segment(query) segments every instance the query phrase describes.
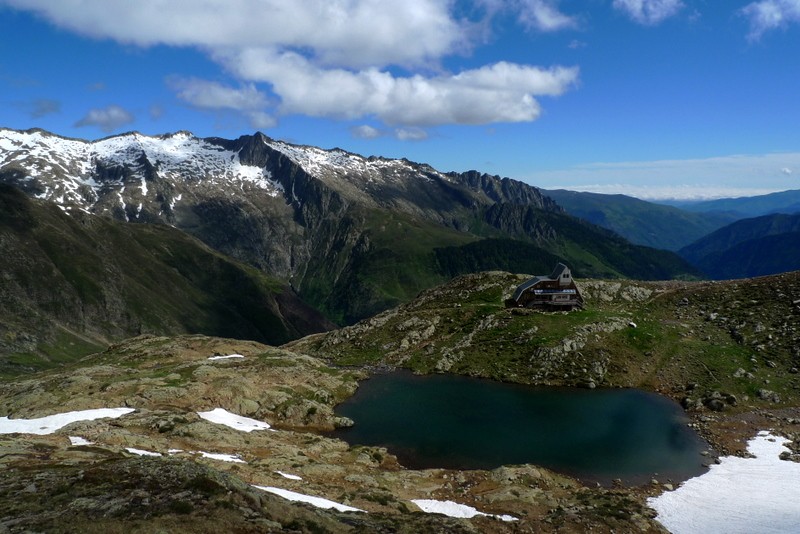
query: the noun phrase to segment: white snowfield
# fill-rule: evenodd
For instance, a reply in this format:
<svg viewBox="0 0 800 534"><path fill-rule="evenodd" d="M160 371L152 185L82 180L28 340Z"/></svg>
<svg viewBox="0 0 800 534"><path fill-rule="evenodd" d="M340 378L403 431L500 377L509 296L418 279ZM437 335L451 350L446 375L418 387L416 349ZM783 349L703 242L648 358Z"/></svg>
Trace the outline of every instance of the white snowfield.
<svg viewBox="0 0 800 534"><path fill-rule="evenodd" d="M160 457L163 455L157 452L149 451L130 447L126 447L125 450L130 453L141 456Z"/></svg>
<svg viewBox="0 0 800 534"><path fill-rule="evenodd" d="M275 487L254 485L254 487L263 491L269 492L291 501L307 503L319 508L328 509L332 508L342 512L362 512L366 513L366 511L323 498L311 496Z"/></svg>
<svg viewBox="0 0 800 534"><path fill-rule="evenodd" d="M124 166L134 171L139 182L136 187L141 198L153 197L156 193L147 187L140 158L144 155L161 178L189 185L197 185L199 177L208 182L235 185L242 189L245 184L264 191L272 197L281 194L282 188L265 169L240 163L239 154L185 132L153 137L135 133L128 133L91 142L77 139L70 139L39 131L22 132L0 128L0 168L19 164L26 168L31 179L51 173L62 177L53 190L47 188L39 197L62 204L66 203L86 208L94 204L105 188L120 186L122 182L99 184L91 176L98 162L110 167Z"/></svg>
<svg viewBox="0 0 800 534"><path fill-rule="evenodd" d="M240 359L244 358L244 356L239 354L230 354L232 355L217 356L213 356L208 358L208 360L212 361L221 360L236 359Z"/></svg>
<svg viewBox="0 0 800 534"><path fill-rule="evenodd" d="M9 417L0 417L0 434L21 433L42 435L51 434L63 427L76 421L87 421L105 418L117 418L135 411L133 408L103 408L68 412L32 419L9 419Z"/></svg>
<svg viewBox="0 0 800 534"><path fill-rule="evenodd" d="M487 514L479 511L473 507L451 501L443 501L428 499L412 499L411 501L424 512L429 513L435 513L457 518L471 518L477 516L482 516L493 517L507 522L516 521L519 519L509 515L503 515Z"/></svg>
<svg viewBox="0 0 800 534"><path fill-rule="evenodd" d="M276 470L275 473L278 474L283 477L290 480L300 481L303 479L300 476L286 473L278 470Z"/></svg>
<svg viewBox="0 0 800 534"><path fill-rule="evenodd" d="M271 141L264 138L264 143L271 148L284 154L296 164L313 176L333 175L341 178L347 176L351 178L358 175L366 182L378 183L399 182L412 176L420 180L431 181L430 177L421 173L419 167L403 159L388 159L377 157L365 157L338 149L326 150L317 147L294 145L278 141ZM449 177L425 165L425 171L447 181L452 181Z"/></svg>
<svg viewBox="0 0 800 534"><path fill-rule="evenodd" d="M763 431L748 442L748 450L756 458L722 457L719 464L711 466L709 472L687 481L674 491L649 499L647 504L658 512L656 519L673 534L693 533L762 534L800 534L800 464L779 459L779 453L790 450L783 445L787 440Z"/></svg>
<svg viewBox="0 0 800 534"><path fill-rule="evenodd" d="M86 440L87 439L81 437L75 436L68 436L71 446L85 446L92 445L95 443L94 442Z"/></svg>
<svg viewBox="0 0 800 534"><path fill-rule="evenodd" d="M203 451L196 451L196 453L201 455L203 458L207 458L222 461L236 463L247 463L241 459L238 455L234 455L222 453L211 453Z"/></svg>
<svg viewBox="0 0 800 534"><path fill-rule="evenodd" d="M270 425L264 422L234 414L221 408L217 408L210 411L204 412L196 412L200 417L212 423L221 424L240 431L247 432L270 429Z"/></svg>

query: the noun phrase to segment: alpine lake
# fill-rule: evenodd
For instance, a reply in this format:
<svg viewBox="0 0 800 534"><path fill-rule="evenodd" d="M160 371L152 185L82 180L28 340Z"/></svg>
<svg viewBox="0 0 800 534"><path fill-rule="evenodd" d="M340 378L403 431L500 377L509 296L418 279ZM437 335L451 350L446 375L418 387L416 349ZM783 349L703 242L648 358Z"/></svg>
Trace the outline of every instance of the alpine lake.
<svg viewBox="0 0 800 534"><path fill-rule="evenodd" d="M416 375L406 370L375 374L361 382L356 394L337 407L336 414L354 420L354 426L328 433L353 445L384 446L407 468L491 469L504 465L535 464L582 480L607 485L615 478L630 484L642 484L654 478L678 482L703 473L705 457L700 454L709 446L687 425L688 419L678 404L663 396L634 389L586 389L527 386L447 374Z"/></svg>

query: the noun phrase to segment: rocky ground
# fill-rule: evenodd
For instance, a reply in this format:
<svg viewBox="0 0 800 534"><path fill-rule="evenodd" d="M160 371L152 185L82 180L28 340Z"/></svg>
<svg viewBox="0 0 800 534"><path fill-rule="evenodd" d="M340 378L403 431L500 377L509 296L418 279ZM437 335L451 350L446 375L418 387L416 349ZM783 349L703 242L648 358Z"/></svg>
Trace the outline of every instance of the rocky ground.
<svg viewBox="0 0 800 534"><path fill-rule="evenodd" d="M267 532L271 531L304 532L536 532L558 528L566 532L627 530L660 531L642 500L624 489L588 488L569 478L532 466L503 467L492 471L405 470L384 448L349 447L344 442L323 436L319 432L348 422L334 416L333 406L353 392L363 372L331 367L313 357L248 342L190 336L177 338L141 337L119 344L64 369L0 384L0 413L16 418L34 418L68 411L105 407L131 407L136 411L118 418L73 423L50 435L12 434L0 436L0 531L107 532ZM410 499L453 500L489 514L512 514L520 521L505 522L489 517L458 519L422 513ZM329 499L367 511L363 513L330 511L290 502L251 486L271 486ZM272 424L273 429L246 433L201 419L196 412L220 408ZM201 456L200 452L234 455L244 462L227 462ZM72 445L69 436L85 438L92 445ZM210 356L240 354L245 358L209 360ZM161 457L141 456L127 449L160 453ZM279 471L301 479L285 478Z"/></svg>
<svg viewBox="0 0 800 534"><path fill-rule="evenodd" d="M713 445L708 462L718 454L743 454L745 441L766 428L794 440L786 461L797 460L800 452L800 395L798 375L800 276L792 274L743 282L715 283L578 281L587 303L584 311L550 314L503 307L502 303L524 278L502 272L466 276L423 294L410 303L349 327L275 348L248 342L196 336L134 338L61 369L0 382L0 417L33 418L72 410L125 406L136 410L119 418L74 423L50 435L0 434L0 531L129 532L272 532L544 532L663 532L644 499L671 488L662 483L633 487L597 488L535 466L508 466L489 471L408 470L383 448L351 447L322 433L350 422L335 416L333 406L352 394L370 367L404 366L419 372L452 372L525 383L593 387L638 387L663 393L682 403L698 431ZM491 517L456 519L420 512L411 499L452 500L491 514L511 514L520 520L507 523ZM338 512L290 502L251 485L279 487L357 507L368 513ZM246 433L206 421L196 413L216 408L270 423L274 429ZM227 462L201 456L198 451L235 455L243 462ZM138 456L127 448L161 453L160 457ZM95 444L72 445L68 436L79 436ZM209 360L212 356L233 354L244 358ZM287 479L278 471L301 478Z"/></svg>

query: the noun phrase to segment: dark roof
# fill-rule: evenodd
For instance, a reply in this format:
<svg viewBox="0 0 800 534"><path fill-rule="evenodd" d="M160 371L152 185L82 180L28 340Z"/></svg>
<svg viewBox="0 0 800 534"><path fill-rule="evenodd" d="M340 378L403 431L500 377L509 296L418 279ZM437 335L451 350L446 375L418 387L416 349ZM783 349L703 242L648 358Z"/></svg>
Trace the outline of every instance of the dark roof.
<svg viewBox="0 0 800 534"><path fill-rule="evenodd" d="M566 265L562 263L558 263L554 270L550 276L549 278L553 280L557 280L560 278L564 271L568 269Z"/></svg>
<svg viewBox="0 0 800 534"><path fill-rule="evenodd" d="M554 270L550 276L536 276L517 287L512 297L513 300L518 301L524 292L542 281L558 281L563 272L569 268L564 263L558 263Z"/></svg>

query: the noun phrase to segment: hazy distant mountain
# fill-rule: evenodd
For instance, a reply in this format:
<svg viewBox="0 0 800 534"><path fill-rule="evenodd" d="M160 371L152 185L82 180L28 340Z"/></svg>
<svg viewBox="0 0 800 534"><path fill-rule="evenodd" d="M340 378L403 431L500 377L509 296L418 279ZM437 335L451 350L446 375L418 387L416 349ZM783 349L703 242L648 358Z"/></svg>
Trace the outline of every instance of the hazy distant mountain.
<svg viewBox="0 0 800 534"><path fill-rule="evenodd" d="M744 218L748 218L775 213L790 214L800 212L800 190L789 190L785 191L749 197L729 198L696 202L687 202L681 201L669 202L670 205L679 207L684 210L694 212L717 213L727 215L735 220Z"/></svg>
<svg viewBox="0 0 800 534"><path fill-rule="evenodd" d="M570 214L614 231L634 243L651 247L668 250L676 250L737 219L729 215L713 213L693 213L675 207L658 204L619 194L612 195L562 190L544 190L545 194L552 198Z"/></svg>
<svg viewBox="0 0 800 534"><path fill-rule="evenodd" d="M791 215L775 214L737 221L712 233L679 251L682 256L713 278L720 279L741 278L765 275L796 270L800 270L800 214Z"/></svg>
<svg viewBox="0 0 800 534"><path fill-rule="evenodd" d="M595 226L577 222L537 189L521 182L473 172L444 174L424 164L356 155L338 149L327 150L275 141L259 133L233 140L215 138L201 139L184 132L152 138L133 132L92 142L64 138L38 130L24 131L0 130L0 181L17 186L32 196L54 202L69 211L83 210L131 222L166 223L190 233L217 250L291 283L303 298L340 322L351 322L412 298L421 290L448 279L458 262L440 263L461 246L471 245L471 254L485 246L474 244L486 238L523 241L528 248L490 245L479 253L482 264L501 269L509 257L535 263L545 252L565 260L582 276L621 276L651 278L693 275L694 269L675 255L638 247Z"/></svg>

